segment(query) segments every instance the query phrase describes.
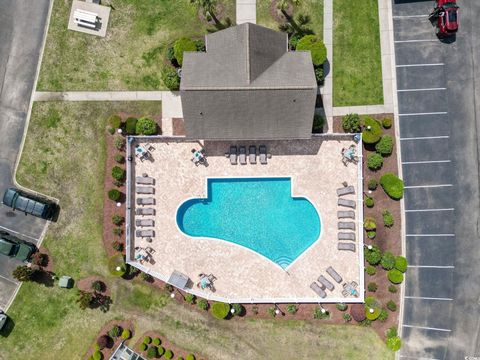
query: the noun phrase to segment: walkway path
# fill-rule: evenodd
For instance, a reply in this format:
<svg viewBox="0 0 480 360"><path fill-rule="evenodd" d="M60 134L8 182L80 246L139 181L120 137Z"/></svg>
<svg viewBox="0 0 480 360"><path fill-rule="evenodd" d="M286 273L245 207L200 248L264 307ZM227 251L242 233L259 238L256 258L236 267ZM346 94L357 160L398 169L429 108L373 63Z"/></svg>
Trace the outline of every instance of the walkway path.
<svg viewBox="0 0 480 360"><path fill-rule="evenodd" d="M256 24L256 0L236 0L236 21L237 25L248 22Z"/></svg>

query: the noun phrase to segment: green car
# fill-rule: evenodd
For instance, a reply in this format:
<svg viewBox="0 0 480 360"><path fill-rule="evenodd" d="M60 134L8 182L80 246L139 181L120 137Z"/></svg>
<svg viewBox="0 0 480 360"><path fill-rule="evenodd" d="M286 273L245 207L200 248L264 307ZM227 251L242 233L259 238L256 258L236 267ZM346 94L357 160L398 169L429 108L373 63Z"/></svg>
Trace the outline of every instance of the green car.
<svg viewBox="0 0 480 360"><path fill-rule="evenodd" d="M2 232L0 235L0 254L10 257L15 258L24 262L28 261L32 255L32 254L36 252L36 246L30 243L23 241L12 236L7 233Z"/></svg>

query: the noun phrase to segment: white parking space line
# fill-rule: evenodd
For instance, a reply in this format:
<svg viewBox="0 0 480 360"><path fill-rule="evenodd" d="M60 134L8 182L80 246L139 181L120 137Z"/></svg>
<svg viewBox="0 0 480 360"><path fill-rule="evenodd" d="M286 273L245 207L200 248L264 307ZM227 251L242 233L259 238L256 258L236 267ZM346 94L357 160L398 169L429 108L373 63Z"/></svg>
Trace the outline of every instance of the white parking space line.
<svg viewBox="0 0 480 360"><path fill-rule="evenodd" d="M409 265L406 267L411 268L430 268L447 269L453 269L456 267L454 266L444 266L426 265Z"/></svg>
<svg viewBox="0 0 480 360"><path fill-rule="evenodd" d="M19 283L3 276L1 275L0 274L0 278L2 278L16 285L20 284Z"/></svg>
<svg viewBox="0 0 480 360"><path fill-rule="evenodd" d="M448 139L449 137L448 135L445 135L441 136L432 136L420 137L416 137L400 138L401 141L412 140L421 140L438 139Z"/></svg>
<svg viewBox="0 0 480 360"><path fill-rule="evenodd" d="M21 233L18 232L13 230L0 225L0 229L2 229L10 233L11 233L25 237L35 241L38 241L38 239L34 237Z"/></svg>
<svg viewBox="0 0 480 360"><path fill-rule="evenodd" d="M452 161L450 160L433 160L429 161L412 161L402 162L402 165L406 165L421 164L439 163L449 163Z"/></svg>
<svg viewBox="0 0 480 360"><path fill-rule="evenodd" d="M453 299L451 298L444 298L428 297L410 296L404 296L405 299L423 300L430 300L447 301L453 301Z"/></svg>
<svg viewBox="0 0 480 360"><path fill-rule="evenodd" d="M436 185L419 185L405 186L404 189L408 189L425 188L432 188L447 187L451 187L454 185L452 184L438 184Z"/></svg>
<svg viewBox="0 0 480 360"><path fill-rule="evenodd" d="M404 67L422 67L439 66L443 66L446 64L442 63L431 63L429 64L405 64L397 65L395 66L400 68Z"/></svg>
<svg viewBox="0 0 480 360"><path fill-rule="evenodd" d="M442 88L427 88L409 89L398 89L397 92L413 92L430 91L443 91L447 89L444 87L440 87Z"/></svg>
<svg viewBox="0 0 480 360"><path fill-rule="evenodd" d="M405 324L403 324L403 327L412 328L428 330L440 331L445 332L451 332L451 329L436 328L430 327L417 326Z"/></svg>
<svg viewBox="0 0 480 360"><path fill-rule="evenodd" d="M396 40L393 42L398 43L407 43L424 42L435 42L439 40L437 39L412 39L410 40Z"/></svg>
<svg viewBox="0 0 480 360"><path fill-rule="evenodd" d="M449 211L453 211L456 209L452 208L440 208L436 209L406 209L405 212L434 212Z"/></svg>
<svg viewBox="0 0 480 360"><path fill-rule="evenodd" d="M421 14L423 15L399 15L393 16L393 19L397 19L410 18L426 18L430 15L426 14Z"/></svg>
<svg viewBox="0 0 480 360"><path fill-rule="evenodd" d="M455 237L455 234L407 234L404 236L409 237Z"/></svg>
<svg viewBox="0 0 480 360"><path fill-rule="evenodd" d="M432 115L445 115L449 113L447 112L426 112L422 113L400 113L399 116L415 116Z"/></svg>

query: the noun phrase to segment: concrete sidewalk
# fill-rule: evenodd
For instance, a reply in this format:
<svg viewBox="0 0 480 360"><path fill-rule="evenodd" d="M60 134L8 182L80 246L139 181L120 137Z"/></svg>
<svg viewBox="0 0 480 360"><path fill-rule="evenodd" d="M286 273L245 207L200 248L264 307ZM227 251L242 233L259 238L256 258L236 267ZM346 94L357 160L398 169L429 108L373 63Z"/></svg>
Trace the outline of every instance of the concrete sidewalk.
<svg viewBox="0 0 480 360"><path fill-rule="evenodd" d="M236 21L237 25L248 22L256 24L256 0L236 0Z"/></svg>

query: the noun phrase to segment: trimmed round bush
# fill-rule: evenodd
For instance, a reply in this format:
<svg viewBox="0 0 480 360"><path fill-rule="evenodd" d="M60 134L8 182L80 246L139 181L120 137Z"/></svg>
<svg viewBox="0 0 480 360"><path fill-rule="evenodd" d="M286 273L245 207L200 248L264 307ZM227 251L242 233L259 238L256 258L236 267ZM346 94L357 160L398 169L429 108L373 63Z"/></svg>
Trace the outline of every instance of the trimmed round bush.
<svg viewBox="0 0 480 360"><path fill-rule="evenodd" d="M209 307L209 302L208 304L207 300L203 299L200 299L197 301L197 305L199 309L207 311Z"/></svg>
<svg viewBox="0 0 480 360"><path fill-rule="evenodd" d="M165 353L165 348L161 346L157 348L158 355L161 356Z"/></svg>
<svg viewBox="0 0 480 360"><path fill-rule="evenodd" d="M391 173L385 173L380 179L380 183L386 194L390 197L395 200L399 200L403 197L404 189L404 184L403 180L399 179L395 174Z"/></svg>
<svg viewBox="0 0 480 360"><path fill-rule="evenodd" d="M336 309L340 311L346 311L348 309L348 305L344 303L337 303L336 305Z"/></svg>
<svg viewBox="0 0 480 360"><path fill-rule="evenodd" d="M92 356L94 360L102 360L103 358L103 354L101 353L102 352L98 350L94 352Z"/></svg>
<svg viewBox="0 0 480 360"><path fill-rule="evenodd" d="M152 343L153 345L158 346L161 344L161 339L157 338L153 339Z"/></svg>
<svg viewBox="0 0 480 360"><path fill-rule="evenodd" d="M186 294L185 299L186 302L190 304L194 304L196 299L196 296L192 294Z"/></svg>
<svg viewBox="0 0 480 360"><path fill-rule="evenodd" d="M326 61L327 55L327 50L323 42L324 41L319 40L315 35L306 35L299 40L296 47L296 51L310 51L312 59L313 64L316 68L321 65Z"/></svg>
<svg viewBox="0 0 480 360"><path fill-rule="evenodd" d="M389 349L393 351L398 351L401 347L401 341L400 337L396 336L387 339L386 344Z"/></svg>
<svg viewBox="0 0 480 360"><path fill-rule="evenodd" d="M291 314L295 314L298 310L298 309L297 305L293 304L288 304L286 307L286 311Z"/></svg>
<svg viewBox="0 0 480 360"><path fill-rule="evenodd" d="M381 266L386 270L390 270L394 268L395 264L395 257L391 252L387 251L382 255Z"/></svg>
<svg viewBox="0 0 480 360"><path fill-rule="evenodd" d="M236 304L232 304L232 308L234 309L234 315L237 316L243 316L245 313L245 309L242 304L234 303Z"/></svg>
<svg viewBox="0 0 480 360"><path fill-rule="evenodd" d="M118 166L114 166L112 169L112 176L114 179L119 181L124 179L125 177L125 170L122 168Z"/></svg>
<svg viewBox="0 0 480 360"><path fill-rule="evenodd" d="M376 223L375 219L368 217L364 219L364 226L365 230L369 231L377 229L376 228Z"/></svg>
<svg viewBox="0 0 480 360"><path fill-rule="evenodd" d="M381 252L378 246L374 245L373 244L372 249L368 249L368 247L365 251L365 258L367 262L371 265L376 265L379 263L380 263L382 256Z"/></svg>
<svg viewBox="0 0 480 360"><path fill-rule="evenodd" d="M392 214L388 210L384 210L382 213L383 220L384 224L384 226L389 228L393 226L394 224L394 219Z"/></svg>
<svg viewBox="0 0 480 360"><path fill-rule="evenodd" d="M391 311L393 312L396 311L397 307L396 303L392 300L389 300L387 303L387 308Z"/></svg>
<svg viewBox="0 0 480 360"><path fill-rule="evenodd" d="M363 123L364 127L362 133L362 141L367 144L373 144L377 143L380 139L382 135L382 129L379 123L374 119L368 116L365 116L364 120L363 118Z"/></svg>
<svg viewBox="0 0 480 360"><path fill-rule="evenodd" d="M391 293L396 293L398 290L396 286L395 285L391 285L388 287L388 291Z"/></svg>
<svg viewBox="0 0 480 360"><path fill-rule="evenodd" d="M193 354L189 354L187 355L185 360L194 360L196 359L194 355Z"/></svg>
<svg viewBox="0 0 480 360"><path fill-rule="evenodd" d="M406 258L402 256L397 256L395 259L395 263L394 268L403 273L405 273L407 269L408 263Z"/></svg>
<svg viewBox="0 0 480 360"><path fill-rule="evenodd" d="M376 236L376 231L367 231L367 237L370 239L374 239Z"/></svg>
<svg viewBox="0 0 480 360"><path fill-rule="evenodd" d="M119 326L116 325L112 327L112 328L108 333L109 336L113 338L120 336L122 330L121 329Z"/></svg>
<svg viewBox="0 0 480 360"><path fill-rule="evenodd" d="M108 261L108 266L109 270L112 275L120 277L124 275L127 269L123 254L118 254L111 257Z"/></svg>
<svg viewBox="0 0 480 360"><path fill-rule="evenodd" d="M384 118L383 120L382 118L382 126L386 129L387 129L391 128L392 124L392 119L388 118Z"/></svg>
<svg viewBox="0 0 480 360"><path fill-rule="evenodd" d="M172 359L174 355L172 351L170 350L166 350L164 356L167 360L168 360Z"/></svg>
<svg viewBox="0 0 480 360"><path fill-rule="evenodd" d="M374 205L374 199L370 197L366 197L365 200L365 204L368 208L372 208Z"/></svg>
<svg viewBox="0 0 480 360"><path fill-rule="evenodd" d="M367 284L368 291L372 292L376 292L378 288L378 286L375 282L371 282Z"/></svg>
<svg viewBox="0 0 480 360"><path fill-rule="evenodd" d="M110 339L108 335L101 335L97 340L97 344L100 350L103 349L108 346Z"/></svg>
<svg viewBox="0 0 480 360"><path fill-rule="evenodd" d="M221 302L215 302L212 306L212 314L215 318L220 319L224 319L228 316L230 309L230 304L225 303Z"/></svg>
<svg viewBox="0 0 480 360"><path fill-rule="evenodd" d="M351 315L347 313L345 313L342 315L342 319L343 318L345 322L350 322L352 319Z"/></svg>
<svg viewBox="0 0 480 360"><path fill-rule="evenodd" d="M121 196L121 192L119 190L115 189L110 189L108 193L108 198L113 201L117 201L119 200Z"/></svg>
<svg viewBox="0 0 480 360"><path fill-rule="evenodd" d="M125 329L122 331L121 338L125 340L130 338L131 337L131 333L129 329Z"/></svg>
<svg viewBox="0 0 480 360"><path fill-rule="evenodd" d="M370 308L368 308L366 307L365 311L365 315L368 320L373 321L377 319L380 316L381 310L380 308L373 308L373 312L370 312Z"/></svg>
<svg viewBox="0 0 480 360"><path fill-rule="evenodd" d="M176 40L173 47L174 51L174 55L177 62L181 67L183 63L183 53L186 51L197 51L197 47L195 42L193 40L186 38L181 38L177 40Z"/></svg>
<svg viewBox="0 0 480 360"><path fill-rule="evenodd" d="M359 115L357 114L346 114L342 119L342 126L345 132L352 133L359 133L361 129L361 120Z"/></svg>
<svg viewBox="0 0 480 360"><path fill-rule="evenodd" d="M383 135L380 140L375 146L375 148L376 152L383 156L390 156L393 150L393 137L389 135Z"/></svg>
<svg viewBox="0 0 480 360"><path fill-rule="evenodd" d="M378 183L376 179L370 179L368 182L368 189L372 191L376 190L378 185Z"/></svg>
<svg viewBox="0 0 480 360"><path fill-rule="evenodd" d="M138 119L133 117L130 117L126 119L125 126L125 130L128 135L134 135L136 130L136 126Z"/></svg>
<svg viewBox="0 0 480 360"><path fill-rule="evenodd" d="M372 276L376 274L376 268L374 266L370 266L370 265L366 267L365 270L368 275Z"/></svg>
<svg viewBox="0 0 480 360"><path fill-rule="evenodd" d="M119 225L124 221L124 217L118 214L114 214L112 217L112 223L115 225Z"/></svg>
<svg viewBox="0 0 480 360"><path fill-rule="evenodd" d="M171 66L164 66L161 71L161 78L165 86L170 90L174 91L179 90L180 84L180 78L175 68Z"/></svg>
<svg viewBox="0 0 480 360"><path fill-rule="evenodd" d="M403 282L403 273L396 269L393 269L388 271L388 279L394 284L399 284Z"/></svg>
<svg viewBox="0 0 480 360"><path fill-rule="evenodd" d="M121 117L115 114L113 115L111 115L108 120L108 123L110 127L116 130L117 129L121 127L121 121L122 123Z"/></svg>
<svg viewBox="0 0 480 360"><path fill-rule="evenodd" d="M397 328L395 327L389 327L391 328L387 329L385 333L387 338L391 338L396 336L398 335L397 332Z"/></svg>
<svg viewBox="0 0 480 360"><path fill-rule="evenodd" d="M147 336L146 335L143 339L143 343L146 344L150 344L152 341L151 337Z"/></svg>
<svg viewBox="0 0 480 360"><path fill-rule="evenodd" d="M136 126L136 134L139 135L155 135L157 132L157 125L155 121L149 118L143 117L139 119L138 120Z"/></svg>
<svg viewBox="0 0 480 360"><path fill-rule="evenodd" d="M146 354L147 358L153 358L157 357L158 353L157 347L153 346L152 346L150 347L149 347Z"/></svg>
<svg viewBox="0 0 480 360"><path fill-rule="evenodd" d="M143 343L141 345L140 343L139 349L140 347L140 351L145 351L147 348L147 344Z"/></svg>
<svg viewBox="0 0 480 360"><path fill-rule="evenodd" d="M375 171L381 169L381 168L383 165L383 158L380 154L374 153L373 154L369 154L367 158L367 165L370 170L374 170Z"/></svg>
<svg viewBox="0 0 480 360"><path fill-rule="evenodd" d="M388 318L389 317L389 313L384 309L381 309L380 314L378 318L381 322L385 322Z"/></svg>
<svg viewBox="0 0 480 360"><path fill-rule="evenodd" d="M114 159L117 163L124 163L125 161L125 157L121 154L115 154Z"/></svg>
<svg viewBox="0 0 480 360"><path fill-rule="evenodd" d="M120 135L116 136L115 135L113 142L114 147L118 150L122 150L124 148L125 144L125 139Z"/></svg>

